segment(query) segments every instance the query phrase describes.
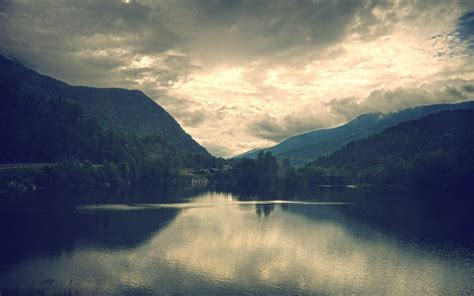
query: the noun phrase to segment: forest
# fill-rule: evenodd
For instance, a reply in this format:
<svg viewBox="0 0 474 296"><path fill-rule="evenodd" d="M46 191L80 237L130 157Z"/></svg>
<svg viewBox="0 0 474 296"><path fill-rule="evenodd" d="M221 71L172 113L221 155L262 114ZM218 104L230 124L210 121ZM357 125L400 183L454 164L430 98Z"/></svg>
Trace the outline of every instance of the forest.
<svg viewBox="0 0 474 296"><path fill-rule="evenodd" d="M340 176L346 183L361 184L394 185L412 187L459 188L468 188L474 176L474 116L473 110L457 110L455 111L444 111L415 120L408 121L387 129L380 133L348 144L341 149L325 157L320 157L304 169L324 172Z"/></svg>
<svg viewBox="0 0 474 296"><path fill-rule="evenodd" d="M157 182L177 173L182 167L215 167L217 159L206 153L196 153L183 150L177 148L160 135L139 135L130 133L118 132L111 128L105 128L94 118L85 116L80 106L75 102L61 97L55 98L45 97L22 90L11 84L2 83L3 98L0 102L0 115L3 123L0 129L0 152L0 163L39 163L58 164L40 169L17 170L0 170L0 190L7 190L16 184L24 183L38 187L90 188L103 186L120 188L140 182Z"/></svg>

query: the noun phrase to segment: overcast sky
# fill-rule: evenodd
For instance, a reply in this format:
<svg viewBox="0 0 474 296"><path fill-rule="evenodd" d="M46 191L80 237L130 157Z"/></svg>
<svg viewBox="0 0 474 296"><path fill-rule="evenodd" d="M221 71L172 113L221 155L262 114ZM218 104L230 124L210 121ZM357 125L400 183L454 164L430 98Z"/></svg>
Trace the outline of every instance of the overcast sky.
<svg viewBox="0 0 474 296"><path fill-rule="evenodd" d="M0 0L0 53L15 57L33 69L72 84L106 87L114 86L142 90L174 116L186 131L213 154L227 157L252 149L273 145L289 136L316 129L339 125L361 113L373 111L392 112L409 106L474 99L474 1L402 1L351 0L331 1L133 1L90 0L74 1L18 1Z"/></svg>

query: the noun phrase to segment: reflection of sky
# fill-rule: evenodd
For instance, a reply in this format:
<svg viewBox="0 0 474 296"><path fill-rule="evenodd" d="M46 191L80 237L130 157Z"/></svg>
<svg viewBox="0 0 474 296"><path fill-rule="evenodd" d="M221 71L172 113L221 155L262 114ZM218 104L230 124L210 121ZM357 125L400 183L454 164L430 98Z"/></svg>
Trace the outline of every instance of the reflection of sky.
<svg viewBox="0 0 474 296"><path fill-rule="evenodd" d="M166 293L179 292L187 294L191 292L204 294L223 292L287 293L291 291L332 293L391 294L461 294L468 291L474 270L471 262L436 256L419 249L370 233L363 239L354 235L342 224L327 220L315 221L277 208L268 216L264 218L255 214L255 206L245 204L225 207L192 207L183 209L169 225L137 248L117 251L83 248L56 258L39 258L19 265L10 273L10 277L30 282L33 277L38 281L51 278L67 286L72 278L73 286L113 294L133 291ZM202 202L218 201L219 195L203 197ZM228 195L222 195L222 200L227 202Z"/></svg>

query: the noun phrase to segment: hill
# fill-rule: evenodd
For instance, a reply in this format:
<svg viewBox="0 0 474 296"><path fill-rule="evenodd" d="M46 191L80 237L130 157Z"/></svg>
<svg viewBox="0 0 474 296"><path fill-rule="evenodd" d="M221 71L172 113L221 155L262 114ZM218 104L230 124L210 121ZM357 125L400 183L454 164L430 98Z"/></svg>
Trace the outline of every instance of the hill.
<svg viewBox="0 0 474 296"><path fill-rule="evenodd" d="M445 110L451 110L474 109L474 101L452 104L440 104L425 106L421 106L405 109L398 112L386 114L376 113L363 114L348 123L335 128L318 130L291 137L275 146L262 150L271 152L275 155L280 158L288 157L294 165L303 165L310 162L318 157L327 155L341 148L346 144L354 140L360 139L382 131L387 128L408 120L416 119L431 114ZM237 157L243 157L256 158L260 149L242 154Z"/></svg>
<svg viewBox="0 0 474 296"><path fill-rule="evenodd" d="M96 119L84 116L81 106L73 101L61 98L42 97L37 94L32 94L13 85L0 81L2 96L0 103L0 163L6 164L0 168L0 194L9 192L14 194L42 189L75 189L93 190L102 188L123 189L140 184L161 182L171 176L176 176L182 168L214 167L216 159L211 155L184 151L170 144L162 135L140 135L118 132L101 126Z"/></svg>
<svg viewBox="0 0 474 296"><path fill-rule="evenodd" d="M98 88L82 86L73 86L59 80L46 76L27 68L17 61L6 58L0 55L0 83L11 85L38 97L53 98L64 98L78 103L87 117L96 117L102 126L112 128L118 131L143 135L160 135L173 145L189 152L208 154L208 152L186 133L174 118L155 102L141 91L116 88Z"/></svg>
<svg viewBox="0 0 474 296"><path fill-rule="evenodd" d="M387 184L391 185L457 188L468 188L474 178L474 110L456 110L454 111L444 111L418 119L405 122L389 128L378 134L351 142L339 150L325 157L321 157L306 166L304 170L318 172L322 175L329 175L338 176L347 183Z"/></svg>

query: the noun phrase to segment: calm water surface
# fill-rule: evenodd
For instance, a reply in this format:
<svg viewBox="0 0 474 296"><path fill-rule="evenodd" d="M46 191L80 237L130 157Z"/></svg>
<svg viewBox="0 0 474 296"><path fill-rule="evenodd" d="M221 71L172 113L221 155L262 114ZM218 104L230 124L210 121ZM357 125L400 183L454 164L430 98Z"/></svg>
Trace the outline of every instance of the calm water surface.
<svg viewBox="0 0 474 296"><path fill-rule="evenodd" d="M296 198L292 200L250 200L228 193L202 193L175 203L130 205L82 205L70 210L57 211L17 210L2 210L1 227L0 293L41 290L46 293L108 294L112 295L155 294L386 294L474 294L474 268L473 243L470 217L464 218L463 213L471 210L463 205L451 211L445 206L425 208L411 202L380 206L377 202L351 198L351 191L327 196L323 202L310 198Z"/></svg>

